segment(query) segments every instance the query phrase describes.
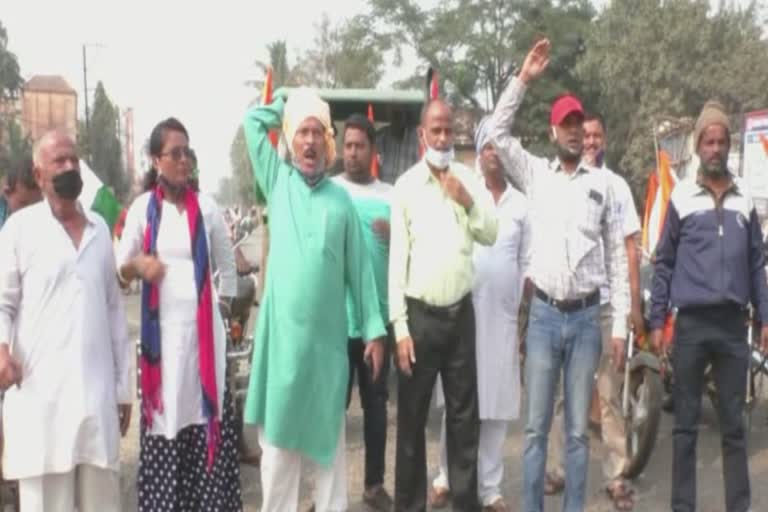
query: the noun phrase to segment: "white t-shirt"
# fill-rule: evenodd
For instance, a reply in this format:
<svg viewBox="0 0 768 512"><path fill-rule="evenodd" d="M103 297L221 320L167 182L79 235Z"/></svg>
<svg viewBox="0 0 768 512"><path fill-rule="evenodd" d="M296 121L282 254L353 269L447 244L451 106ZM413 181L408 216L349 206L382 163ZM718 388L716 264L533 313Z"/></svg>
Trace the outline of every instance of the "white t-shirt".
<svg viewBox="0 0 768 512"><path fill-rule="evenodd" d="M623 177L604 166L603 169L607 171L611 177L611 185L613 188L616 208L621 219L622 227L622 231L625 238L633 235L641 231L641 223L634 202L631 191L626 181ZM607 282L600 288L601 304L607 304L610 300L610 292Z"/></svg>

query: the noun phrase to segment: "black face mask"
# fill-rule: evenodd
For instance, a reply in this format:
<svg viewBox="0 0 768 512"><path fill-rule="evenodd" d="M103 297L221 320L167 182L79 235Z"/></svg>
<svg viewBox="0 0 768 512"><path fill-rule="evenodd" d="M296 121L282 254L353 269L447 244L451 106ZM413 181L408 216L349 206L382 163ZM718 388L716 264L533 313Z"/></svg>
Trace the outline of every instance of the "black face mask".
<svg viewBox="0 0 768 512"><path fill-rule="evenodd" d="M61 199L68 200L73 200L77 199L81 192L83 187L83 182L79 170L75 169L71 169L56 175L52 180L54 191Z"/></svg>

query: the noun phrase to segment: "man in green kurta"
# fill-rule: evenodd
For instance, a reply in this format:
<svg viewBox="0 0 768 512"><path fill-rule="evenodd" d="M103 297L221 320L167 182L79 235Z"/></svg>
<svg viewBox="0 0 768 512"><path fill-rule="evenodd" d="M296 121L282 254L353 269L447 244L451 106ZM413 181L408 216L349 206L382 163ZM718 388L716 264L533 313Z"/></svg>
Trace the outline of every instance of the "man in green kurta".
<svg viewBox="0 0 768 512"><path fill-rule="evenodd" d="M280 97L272 104L251 109L244 120L244 131L256 181L266 197L270 215L270 249L265 293L257 323L252 370L244 416L245 422L258 425L263 452L261 463L263 512L295 511L298 507L298 491L302 462L317 464L315 502L317 512L347 510L344 450L344 412L348 378L346 290L355 303L363 339L367 341L366 355L376 374L381 366L385 329L381 318L374 276L358 217L348 193L325 176L325 170L336 157L328 105L312 90L304 88L293 91L287 103ZM279 128L281 123L293 163L283 162L269 141L269 130Z"/></svg>

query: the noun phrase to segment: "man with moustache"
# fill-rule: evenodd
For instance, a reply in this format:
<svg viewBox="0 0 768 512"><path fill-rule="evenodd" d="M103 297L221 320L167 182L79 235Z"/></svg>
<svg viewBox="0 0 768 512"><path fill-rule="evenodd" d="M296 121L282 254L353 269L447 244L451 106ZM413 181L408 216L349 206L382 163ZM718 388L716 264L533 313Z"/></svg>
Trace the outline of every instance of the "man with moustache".
<svg viewBox="0 0 768 512"><path fill-rule="evenodd" d="M474 278L472 297L476 319L476 350L480 428L478 454L478 496L485 512L505 512L509 510L502 493L504 470L504 446L509 422L519 417L521 388L519 356L517 348L517 318L523 287L523 279L529 265L531 236L526 197L508 183L494 145L489 140L489 119L487 115L478 125L475 136L478 169L481 173L487 199L494 205L499 224L496 242L490 248L477 243L473 250ZM433 509L447 504L449 489L446 430L444 417L441 432L440 472L433 482Z"/></svg>
<svg viewBox="0 0 768 512"><path fill-rule="evenodd" d="M427 103L422 112L419 135L425 148L424 158L402 175L396 182L392 200L389 275L389 307L397 341L397 357L399 369L395 498L395 509L400 512L418 512L426 510L427 475L425 445L425 429L430 401L436 378L440 374L445 398L447 425L448 474L455 509L470 512L478 509L477 492L478 409L475 346L475 320L471 297L473 278L472 251L474 243L493 245L497 234L497 221L474 172L454 160L453 111L444 101L437 99Z"/></svg>
<svg viewBox="0 0 768 512"><path fill-rule="evenodd" d="M744 512L750 510L750 487L743 416L748 360L751 356L747 340L747 306L751 304L757 318L762 324L759 342L764 353L768 350L768 291L760 225L752 198L743 182L728 170L727 161L731 137L729 120L720 102L708 101L694 125L694 144L701 163L698 174L677 184L672 193L659 242L656 247L651 302L651 340L656 350L661 350L664 320L669 308L677 308L673 354L675 421L673 432L672 507L673 512L693 512L696 508L696 444L705 369L711 366L717 392L717 410L720 424L723 471L725 483L725 511Z"/></svg>
<svg viewBox="0 0 768 512"><path fill-rule="evenodd" d="M627 463L625 427L619 393L623 375L612 367L609 355L613 320L610 308L610 292L607 283L601 287L601 306L600 319L603 349L597 374L596 394L592 397L599 403L600 419L600 434L606 453L603 463L603 472L607 493L618 510L630 510L634 507L633 494L623 476ZM617 212L621 224L628 261L632 326L637 335L644 335L644 321L641 309L640 288L640 254L637 242L641 227L630 189L624 178L607 168L604 161L606 142L605 122L600 114L587 114L583 122L584 136L584 147L583 158L587 163L608 173L611 177ZM561 491L565 485L563 423L562 399L557 402L552 428L553 436L550 461L555 467L546 475L545 494L555 494Z"/></svg>
<svg viewBox="0 0 768 512"><path fill-rule="evenodd" d="M336 158L329 106L310 88L300 88L291 92L287 103L282 96L269 105L252 108L244 119L244 131L256 182L265 195L270 216L269 273L256 327L253 362L244 414L244 422L258 425L261 448L262 512L286 512L297 511L302 465L316 466L314 504L319 512L347 510L345 447L345 406L349 377L346 297L348 292L356 308L356 320L366 344L363 357L371 363L373 380L377 379L382 363L385 333L374 276L358 215L347 192L326 177L326 168ZM269 139L269 131L281 126L291 154L291 163L281 160Z"/></svg>
<svg viewBox="0 0 768 512"><path fill-rule="evenodd" d="M343 172L332 180L348 192L360 218L367 250L374 272L382 321L388 324L387 280L389 249L389 234L390 200L392 186L379 180L371 174L371 162L376 157L375 132L373 124L362 114L353 114L346 120L343 135ZM373 376L372 368L366 363L356 305L349 295L347 302L349 344L348 348L350 369L347 408L350 402L354 379L356 374L363 414L365 457L365 468L363 502L372 510L389 511L392 506L392 499L384 488L385 456L387 433L387 378L389 370L389 355L385 348L382 367L377 378Z"/></svg>
<svg viewBox="0 0 768 512"><path fill-rule="evenodd" d="M550 116L551 138L557 151L557 158L552 161L531 155L510 132L527 87L545 71L549 61L550 42L543 38L529 52L517 77L513 79L502 95L491 119L491 139L510 178L524 189L531 203L532 253L528 275L534 286L526 344L525 374L527 415L523 459L523 512L543 512L546 452L556 392L562 370L566 432L564 512L581 512L584 508L589 455L588 411L602 347L600 328L600 287L607 282L611 293L612 325L611 356L616 370L623 360L626 332L627 274L624 241L609 174L583 162L583 107L575 96L566 93L553 103Z"/></svg>
<svg viewBox="0 0 768 512"><path fill-rule="evenodd" d="M119 444L128 427L132 400L129 367L130 348L109 228L100 216L83 208L78 199L83 184L74 142L64 133L55 131L43 135L34 148L34 175L46 201L20 210L9 219L0 233L0 387L5 393L3 423L5 437L4 478L18 479L21 510L52 512L111 512L120 512Z"/></svg>

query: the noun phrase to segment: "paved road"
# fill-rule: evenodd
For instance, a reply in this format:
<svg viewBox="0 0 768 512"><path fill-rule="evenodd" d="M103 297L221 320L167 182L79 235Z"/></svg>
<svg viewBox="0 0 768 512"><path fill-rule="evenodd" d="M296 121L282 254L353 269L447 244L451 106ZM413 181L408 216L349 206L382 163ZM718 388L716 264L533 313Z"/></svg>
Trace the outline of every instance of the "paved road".
<svg viewBox="0 0 768 512"><path fill-rule="evenodd" d="M720 449L716 416L709 403L705 401L700 429L698 475L699 512L720 512L724 510ZM672 440L671 435L671 417L665 414L656 448L646 471L636 482L638 512L657 512L669 509ZM768 403L759 404L753 418L753 427L749 442L750 460L753 494L753 511L768 511L768 486L762 485L768 478ZM363 480L362 415L356 398L348 413L347 440L347 453L350 512L364 511L360 498ZM519 498L522 486L520 467L522 433L522 424L516 421L511 427L505 447L505 498L514 510L519 510ZM126 511L136 510L136 466L138 455L138 437L135 407L131 431L122 442L124 507ZM588 512L608 512L614 510L602 491L600 467L602 452L599 442L593 442L589 479ZM243 466L241 473L245 511L257 512L261 500L258 468ZM387 447L387 471L385 485L389 492L393 491L394 450L396 402L391 398L389 405L389 443ZM427 433L430 476L434 474L439 434L439 412L432 411ZM125 298L132 335L135 337L138 331L138 295ZM302 489L302 511L310 505L311 475L306 475ZM546 511L560 511L559 499L553 498L546 501ZM258 253L258 242L253 241L247 250L249 259ZM390 382L391 396L395 397L395 378Z"/></svg>

